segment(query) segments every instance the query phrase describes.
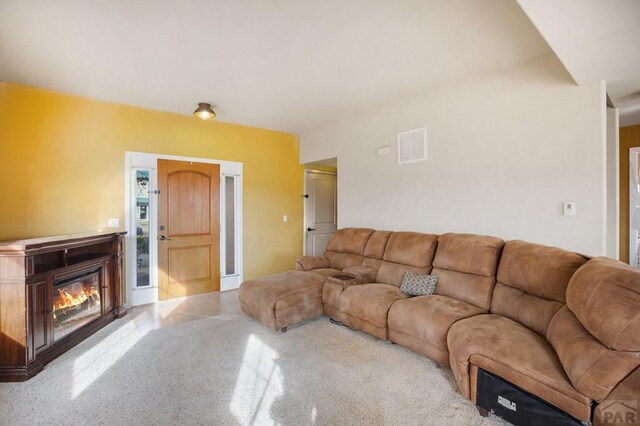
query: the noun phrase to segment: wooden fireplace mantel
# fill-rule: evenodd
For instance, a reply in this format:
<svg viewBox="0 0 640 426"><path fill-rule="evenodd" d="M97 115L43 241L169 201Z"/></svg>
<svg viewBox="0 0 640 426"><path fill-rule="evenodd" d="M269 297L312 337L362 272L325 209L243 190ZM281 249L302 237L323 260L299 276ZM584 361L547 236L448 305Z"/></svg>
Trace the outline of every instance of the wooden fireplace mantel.
<svg viewBox="0 0 640 426"><path fill-rule="evenodd" d="M30 239L0 243L0 381L24 381L41 371L46 364L110 322L125 315L127 311L122 307L123 277L123 238L126 232L109 232L105 233L90 233ZM100 316L62 339L53 342L53 328L52 289L55 282L85 271L98 271L100 278Z"/></svg>

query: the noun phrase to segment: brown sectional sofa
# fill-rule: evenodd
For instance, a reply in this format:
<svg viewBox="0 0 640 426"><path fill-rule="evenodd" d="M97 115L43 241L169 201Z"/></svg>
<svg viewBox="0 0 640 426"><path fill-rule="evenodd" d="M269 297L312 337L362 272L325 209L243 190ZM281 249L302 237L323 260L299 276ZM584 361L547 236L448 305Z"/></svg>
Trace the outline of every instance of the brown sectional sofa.
<svg viewBox="0 0 640 426"><path fill-rule="evenodd" d="M609 258L590 258L560 249L519 241L506 242L494 237L465 234L434 235L411 232L392 232L361 228L346 228L336 232L323 257L301 257L295 270L243 283L238 292L243 311L274 330L324 314L350 327L406 347L443 365L450 365L461 392L475 404L479 369L487 371L536 396L585 423L603 424L610 405L619 401L635 401L640 410L640 272ZM438 275L438 283L434 295L407 297L399 289L405 271Z"/></svg>

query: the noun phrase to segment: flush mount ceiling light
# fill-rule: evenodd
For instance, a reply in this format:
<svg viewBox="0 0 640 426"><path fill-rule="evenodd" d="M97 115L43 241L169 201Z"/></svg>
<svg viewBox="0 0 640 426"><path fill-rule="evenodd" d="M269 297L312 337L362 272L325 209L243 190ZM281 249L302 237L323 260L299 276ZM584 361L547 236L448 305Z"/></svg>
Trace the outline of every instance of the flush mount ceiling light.
<svg viewBox="0 0 640 426"><path fill-rule="evenodd" d="M216 118L216 114L209 103L199 103L197 108L196 109L193 113L194 116L203 120L210 120Z"/></svg>

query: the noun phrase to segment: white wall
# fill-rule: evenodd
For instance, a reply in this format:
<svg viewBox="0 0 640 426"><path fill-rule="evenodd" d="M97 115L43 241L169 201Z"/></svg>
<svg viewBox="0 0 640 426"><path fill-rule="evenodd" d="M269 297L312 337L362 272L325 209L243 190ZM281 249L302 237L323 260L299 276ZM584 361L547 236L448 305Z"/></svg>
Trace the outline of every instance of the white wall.
<svg viewBox="0 0 640 426"><path fill-rule="evenodd" d="M408 230L437 233L466 232L494 235L507 239L523 239L595 255L603 254L606 248L605 163L606 134L605 87L603 83L577 87L557 60L550 55L518 68L425 92L409 99L365 112L301 135L301 163L338 156L338 226L367 226L379 229ZM423 126L428 127L429 161L399 166L396 161L396 132ZM577 201L577 216L561 216L563 200ZM392 156L377 157L376 148L390 145Z"/></svg>
<svg viewBox="0 0 640 426"><path fill-rule="evenodd" d="M607 149L606 158L607 162L606 166L607 170L607 209L606 218L607 226L606 230L607 242L606 255L619 260L619 240L620 232L619 221L620 217L619 210L620 201L619 192L620 185L619 176L619 112L617 108L606 108L607 122L606 128L607 134Z"/></svg>

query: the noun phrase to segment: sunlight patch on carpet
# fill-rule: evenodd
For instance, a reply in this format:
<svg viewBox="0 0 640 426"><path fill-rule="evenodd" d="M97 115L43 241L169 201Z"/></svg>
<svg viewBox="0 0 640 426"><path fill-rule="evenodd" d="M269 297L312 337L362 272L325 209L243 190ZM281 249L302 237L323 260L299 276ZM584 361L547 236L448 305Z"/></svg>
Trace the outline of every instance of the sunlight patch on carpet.
<svg viewBox="0 0 640 426"><path fill-rule="evenodd" d="M74 362L73 367L73 374L72 399L77 398L119 360L139 341L148 333L148 331L142 332L137 329L133 321L129 321L109 336L95 345L77 358Z"/></svg>
<svg viewBox="0 0 640 426"><path fill-rule="evenodd" d="M231 411L241 424L275 424L271 414L271 409L273 402L283 395L283 378L281 370L276 362L279 357L278 353L252 334L248 338L241 368L236 382L230 407Z"/></svg>

